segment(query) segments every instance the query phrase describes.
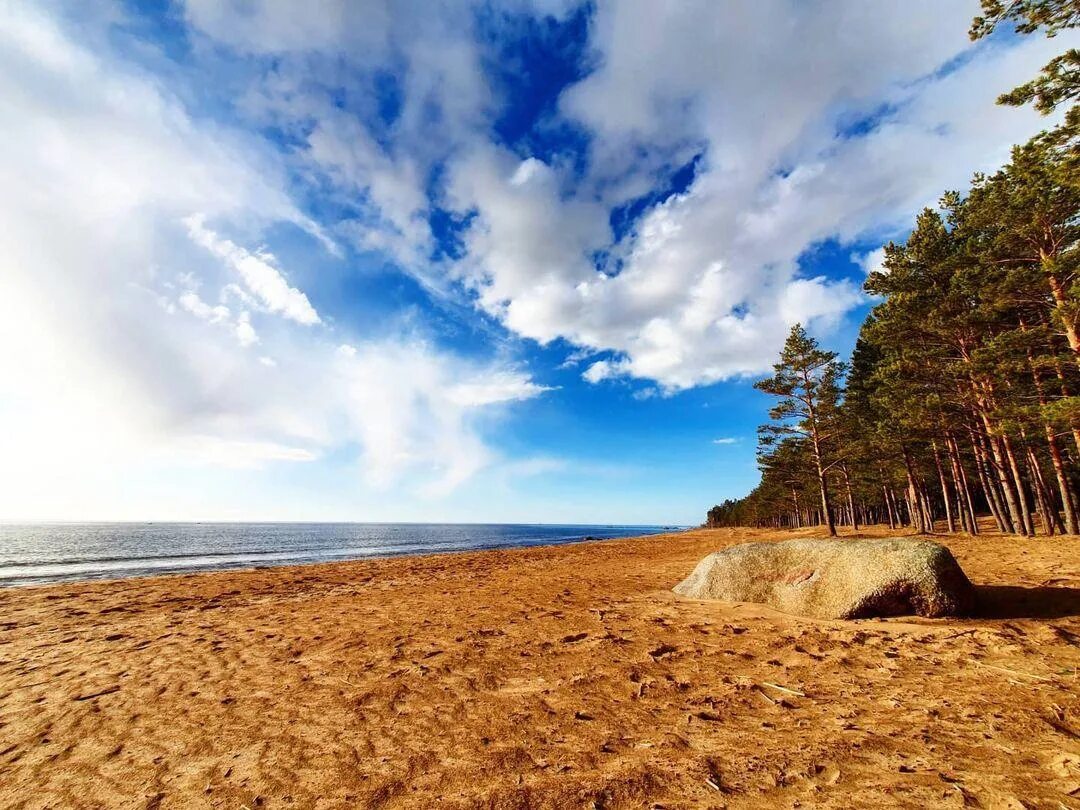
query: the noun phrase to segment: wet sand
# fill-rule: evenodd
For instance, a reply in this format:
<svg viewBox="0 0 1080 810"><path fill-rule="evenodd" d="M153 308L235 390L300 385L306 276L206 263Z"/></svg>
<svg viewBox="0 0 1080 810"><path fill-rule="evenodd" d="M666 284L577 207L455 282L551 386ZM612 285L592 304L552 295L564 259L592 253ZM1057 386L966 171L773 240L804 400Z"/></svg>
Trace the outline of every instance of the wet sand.
<svg viewBox="0 0 1080 810"><path fill-rule="evenodd" d="M980 590L984 616L959 620L901 619L837 622L801 619L754 607L680 600L669 591L706 552L763 534L744 530L703 530L674 535L567 546L0 590L0 807L482 807L501 808L892 807L1080 807L1080 540L952 537L945 541Z"/></svg>

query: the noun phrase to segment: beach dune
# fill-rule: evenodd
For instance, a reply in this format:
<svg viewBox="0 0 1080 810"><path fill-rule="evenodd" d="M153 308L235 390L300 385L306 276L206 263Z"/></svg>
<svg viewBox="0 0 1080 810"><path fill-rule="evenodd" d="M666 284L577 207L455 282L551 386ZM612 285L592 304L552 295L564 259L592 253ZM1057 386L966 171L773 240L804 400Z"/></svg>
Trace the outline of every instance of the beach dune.
<svg viewBox="0 0 1080 810"><path fill-rule="evenodd" d="M773 534L744 530L701 530L675 535L564 546L5 590L0 593L0 807L229 807L689 807L1074 806L1080 787L1080 554L1073 540L949 537L947 544L977 587L983 616L948 620L902 618L856 622L802 619L760 607L685 600L670 592L705 554L745 540L815 535L813 531Z"/></svg>

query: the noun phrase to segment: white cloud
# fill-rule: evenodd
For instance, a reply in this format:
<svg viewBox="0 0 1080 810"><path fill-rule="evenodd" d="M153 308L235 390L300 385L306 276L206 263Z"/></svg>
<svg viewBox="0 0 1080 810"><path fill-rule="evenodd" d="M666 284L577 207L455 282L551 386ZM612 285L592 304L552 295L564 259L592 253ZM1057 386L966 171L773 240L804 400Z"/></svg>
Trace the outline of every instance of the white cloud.
<svg viewBox="0 0 1080 810"><path fill-rule="evenodd" d="M586 254L611 239L604 209L593 202L564 199L556 170L535 159L523 162L501 149L482 148L461 159L454 167L450 182L450 200L464 211L476 207L482 215L466 236L467 258L455 269L464 284L477 292L479 305L518 333L545 343L565 333L567 322L579 320L588 304L582 289L598 276Z"/></svg>
<svg viewBox="0 0 1080 810"><path fill-rule="evenodd" d="M338 369L348 386L348 397L356 411L351 426L363 447L362 470L368 485L387 489L408 476L420 482L420 492L433 496L445 495L497 458L482 440L478 421L489 406L532 398L549 389L532 383L526 375L496 368L479 367L432 352L430 348L419 342L397 342L360 347L351 353L338 351Z"/></svg>
<svg viewBox="0 0 1080 810"><path fill-rule="evenodd" d="M181 308L190 313L201 320L214 324L227 324L236 338L240 346L246 348L258 343L258 336L250 320L250 313L246 311L239 312L233 321L230 309L223 305L211 305L206 302L193 290L188 290L181 294L177 300ZM270 358L259 358L264 365L270 365L264 361ZM169 303L165 311L173 312Z"/></svg>
<svg viewBox="0 0 1080 810"><path fill-rule="evenodd" d="M358 447L369 486L445 494L487 465L513 467L492 444L488 430L507 406L547 391L513 363L469 362L382 323L380 339L344 333L330 296L315 307L300 283L306 268L289 260L292 278L260 243L264 234L301 229L333 253L337 244L293 203L292 193L318 196L349 219L325 226L335 239L383 254L441 298L475 297L475 305L514 333L546 344L562 338L575 347L568 357L591 383L626 376L655 381L631 394L640 400L768 367L793 320L825 332L862 300L858 279L836 280L799 267L800 255L821 240L878 245L948 187L963 187L973 170L999 166L1011 145L1046 123L1030 111L995 107L994 97L1035 72L1063 44L1032 37L964 52L973 3L867 4L854 0L811 6L790 0L751 4L600 2L589 27L594 70L561 97L553 122L579 124L589 134L588 165L572 167L565 155L535 156L491 142L502 90L489 82L469 3L322 2L300 6L288 0L185 0L194 60L227 69L242 119L228 127L192 112L201 101L183 64L157 75L142 66L167 64L149 45L135 60L115 52L101 18L66 28L57 5L12 2L0 5L0 375L0 416L19 429L0 433L0 515L46 508L62 495L91 504L122 498L127 483L176 460L198 465L239 460L247 468L321 459ZM619 243L609 224L613 209L657 188L672 169L700 153L693 185L647 212ZM461 259L439 258L428 217L434 204L453 209L468 224ZM363 81L391 68L401 109L377 133L378 103ZM241 130L284 132L288 150ZM344 76L361 84L342 101L335 92ZM872 268L881 254L872 250L859 263Z"/></svg>
<svg viewBox="0 0 1080 810"><path fill-rule="evenodd" d="M184 219L191 240L211 252L239 274L250 292L269 310L304 325L320 324L320 317L303 292L290 286L281 271L276 266L275 256L266 252L251 253L205 227L203 215L195 214Z"/></svg>
<svg viewBox="0 0 1080 810"><path fill-rule="evenodd" d="M596 69L562 94L558 111L590 131L589 166L581 178L558 158L548 162L492 144L491 122L500 101L484 74L481 50L468 25L469 3L434 3L418 16L408 4L327 2L311 21L285 1L187 0L186 15L197 29L243 53L274 54L278 63L246 100L249 108L303 134L298 155L364 212L337 229L344 239L386 255L438 297L456 299L455 284L476 296L476 304L514 333L544 343L563 337L586 353L610 352L614 358L593 363L583 375L593 383L621 375L653 380L664 393L767 369L791 323L800 321L825 334L862 301L859 280L804 274L797 263L803 252L822 240L856 241L897 230L948 186L964 186L973 170L1000 165L1009 147L1045 123L1030 111L995 107L995 95L1034 72L1059 45L1036 37L973 49L965 34L975 3L872 6L853 0L811 8L792 0L753 4L600 2L594 11L589 42ZM401 110L389 136L377 137L357 116L333 102L331 92L341 60L360 72L386 66L392 53L399 69ZM608 222L613 208L653 190L667 173L699 154L694 185L645 214L628 237L615 244ZM429 225L428 183L434 171L447 181L434 200L472 218L461 261L430 260L436 242ZM517 9L563 16L567 8L524 3ZM594 264L597 253L609 256L600 272Z"/></svg>
<svg viewBox="0 0 1080 810"><path fill-rule="evenodd" d="M317 460L318 454L301 447L292 447L267 441L248 441L224 439L210 436L192 436L177 442L170 448L180 460L200 464L240 469L258 468L269 462L309 462Z"/></svg>
<svg viewBox="0 0 1080 810"><path fill-rule="evenodd" d="M877 249L860 255L853 256L852 259L861 266L865 274L869 275L874 272L880 272L884 271L885 252L884 246Z"/></svg>
<svg viewBox="0 0 1080 810"><path fill-rule="evenodd" d="M569 353L558 367L561 370L575 367L584 361L595 355L596 351L585 349L583 350L576 350Z"/></svg>
<svg viewBox="0 0 1080 810"><path fill-rule="evenodd" d="M739 442L739 438L729 437L724 437L720 438L714 439L712 443L718 445L731 445Z"/></svg>
<svg viewBox="0 0 1080 810"><path fill-rule="evenodd" d="M598 5L593 40L600 67L562 96L562 110L586 125L594 136L587 177L576 185L569 174L532 158L516 162L492 148L476 148L456 164L450 188L458 210L477 210L458 271L483 308L516 333L545 343L560 336L584 349L615 352L615 358L592 363L583 376L594 383L622 375L654 380L667 392L767 369L790 326L797 320L824 334L864 299L858 281L802 273L797 262L805 250L826 239L848 242L901 227L947 188L964 186L974 170L994 168L1007 158L1008 148L1047 123L1031 111L995 107L996 95L1035 71L1059 45L1033 36L1006 47L981 47L947 69L942 67L971 47L965 35L973 4L879 6L844 1L811 8L792 2L747 4L618 2ZM610 208L654 186L659 168L682 161L702 152L693 186L646 213L628 238L614 246L607 225ZM620 264L598 273L591 256L606 249Z"/></svg>
<svg viewBox="0 0 1080 810"><path fill-rule="evenodd" d="M274 54L276 65L239 100L243 109L257 118L298 134L296 153L306 173L326 184L319 190L345 202L357 214L336 225L335 233L362 250L381 253L419 281L435 297L457 300L439 263L430 260L435 243L429 224L428 181L456 151L471 147L488 125L495 98L484 75L481 50L473 36L474 5L468 0L418 4L385 0L326 0L304 10L288 0L184 0L185 16L196 30L245 54ZM338 91L344 70L361 83L373 73L391 70L397 78L401 106L390 137L377 137L360 120L379 115L374 94L349 92L350 106L343 110Z"/></svg>
<svg viewBox="0 0 1080 810"><path fill-rule="evenodd" d="M486 373L480 378L457 383L449 386L447 394L449 401L460 406L471 407L528 399L554 389L533 383L527 374L513 372L503 372L495 374Z"/></svg>
<svg viewBox="0 0 1080 810"><path fill-rule="evenodd" d="M212 306L203 301L197 293L189 290L180 295L178 302L183 308L200 319L215 323L230 319L230 309L222 305Z"/></svg>
<svg viewBox="0 0 1080 810"><path fill-rule="evenodd" d="M590 364L581 377L590 383L597 383L604 380L618 375L621 365L618 361L602 360Z"/></svg>
<svg viewBox="0 0 1080 810"><path fill-rule="evenodd" d="M662 393L659 389L653 386L649 386L636 390L632 394L632 398L638 401L646 401L661 395Z"/></svg>
<svg viewBox="0 0 1080 810"><path fill-rule="evenodd" d="M258 343L259 339L257 333L251 324L250 319L250 314L247 312L242 312L238 317L234 331L240 345L246 348Z"/></svg>
<svg viewBox="0 0 1080 810"><path fill-rule="evenodd" d="M331 176L338 185L353 192L366 194L373 213L372 221L353 221L344 229L362 249L382 251L404 267L418 272L432 250L434 242L427 220L428 207L421 167L407 155L394 159L374 140L356 118L332 108L320 112L318 122L308 136L306 157Z"/></svg>
<svg viewBox="0 0 1080 810"><path fill-rule="evenodd" d="M387 20L384 4L376 2L350 2L346 0L321 0L313 5L296 3L291 0L258 0L254 2L235 0L185 0L184 11L187 18L193 25L219 40L246 52L257 53L321 50L338 50L347 46L359 49L381 48L386 33Z"/></svg>
<svg viewBox="0 0 1080 810"><path fill-rule="evenodd" d="M469 363L410 338L352 340L355 356L338 355L343 336L326 324L305 294L288 280L270 253L249 250L216 232L225 229L255 243L269 224L290 223L320 239L322 232L291 203L288 176L271 147L239 132L192 116L157 78L107 52L101 32L85 29L76 37L36 3L0 3L0 282L0 415L12 429L0 432L0 517L130 516L134 487L159 488L144 504L167 510L170 503L198 503L203 477L187 482L183 499L168 483L180 468L312 463L332 452L362 451L363 465L354 480L444 494L499 457L484 433L499 406L541 393L524 374L497 363Z"/></svg>
<svg viewBox="0 0 1080 810"><path fill-rule="evenodd" d="M82 47L38 4L6 3L0 6L0 183L0 321L0 401L6 419L20 430L2 432L0 453L10 461L0 486L0 514L24 514L30 503L61 494L41 485L53 469L84 476L87 487L106 479L107 469L141 456L167 433L189 429L196 420L211 421L237 407L237 401L218 401L221 379L240 374L245 362L226 331L202 322L223 318L225 313L193 294L174 306L169 282L198 264L175 224L195 209L250 225L269 221L306 222L282 189L283 172L267 149L235 132L197 122L153 78ZM81 31L87 41L99 41L89 29Z"/></svg>

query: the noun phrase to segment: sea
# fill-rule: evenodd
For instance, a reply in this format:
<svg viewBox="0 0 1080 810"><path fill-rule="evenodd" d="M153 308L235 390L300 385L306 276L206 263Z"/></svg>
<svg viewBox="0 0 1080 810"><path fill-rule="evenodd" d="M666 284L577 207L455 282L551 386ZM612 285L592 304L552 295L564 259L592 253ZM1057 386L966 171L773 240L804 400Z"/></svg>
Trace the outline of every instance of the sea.
<svg viewBox="0 0 1080 810"><path fill-rule="evenodd" d="M348 523L99 523L0 524L0 587L34 585L70 581L241 569L394 556L572 543L595 539L649 535L681 528L673 526L619 525Z"/></svg>

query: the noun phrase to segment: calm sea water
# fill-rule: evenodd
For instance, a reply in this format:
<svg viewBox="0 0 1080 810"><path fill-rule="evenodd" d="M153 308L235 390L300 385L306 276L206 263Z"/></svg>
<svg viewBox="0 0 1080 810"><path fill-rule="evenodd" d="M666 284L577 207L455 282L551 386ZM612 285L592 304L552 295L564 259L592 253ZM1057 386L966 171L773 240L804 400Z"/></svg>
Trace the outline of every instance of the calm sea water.
<svg viewBox="0 0 1080 810"><path fill-rule="evenodd" d="M344 523L340 524L252 523L67 523L63 524L0 524L0 586L39 584L75 580L125 577L310 563L373 557L568 543L591 539L653 534L674 528L657 526L480 524L404 524Z"/></svg>

